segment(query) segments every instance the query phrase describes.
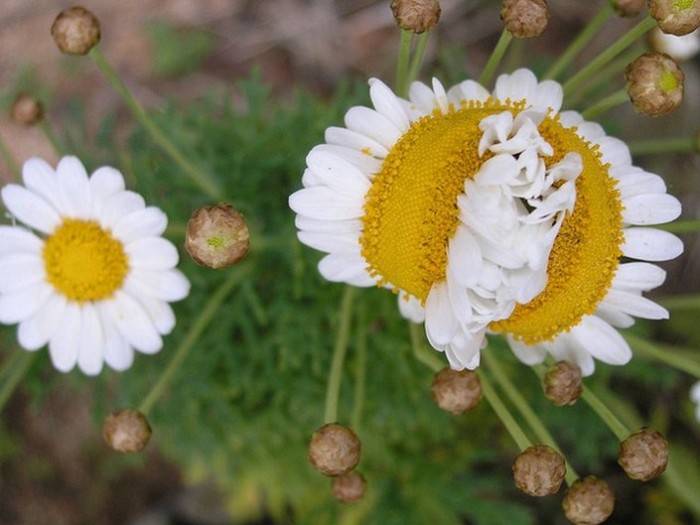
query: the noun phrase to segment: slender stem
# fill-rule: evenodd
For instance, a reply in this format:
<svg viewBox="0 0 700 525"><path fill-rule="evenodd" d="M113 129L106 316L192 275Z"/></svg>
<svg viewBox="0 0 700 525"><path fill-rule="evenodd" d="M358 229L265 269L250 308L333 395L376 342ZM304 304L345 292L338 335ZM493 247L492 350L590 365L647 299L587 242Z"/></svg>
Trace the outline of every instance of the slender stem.
<svg viewBox="0 0 700 525"><path fill-rule="evenodd" d="M4 381L0 386L0 412L1 412L17 386L28 370L37 354L24 351L18 351L16 356L9 357L3 367L2 373Z"/></svg>
<svg viewBox="0 0 700 525"><path fill-rule="evenodd" d="M356 433L359 431L360 423L364 406L366 379L367 355L367 333L366 316L364 307L360 307L358 313L358 317L356 365L356 373L353 410L351 417L351 424Z"/></svg>
<svg viewBox="0 0 700 525"><path fill-rule="evenodd" d="M410 55L412 32L402 29L400 36L399 51L397 60L396 81L396 87L398 95L405 98L408 94L408 79L409 71Z"/></svg>
<svg viewBox="0 0 700 525"><path fill-rule="evenodd" d="M250 266L244 266L231 271L227 280L216 290L192 325L188 333L176 350L172 358L154 386L153 386L140 405L139 410L145 414L151 410L184 362L193 347L218 312L221 305L234 288L247 274Z"/></svg>
<svg viewBox="0 0 700 525"><path fill-rule="evenodd" d="M629 97L626 89L623 88L605 97L592 105L580 113L584 119L589 120L593 119L603 113L613 108L629 101Z"/></svg>
<svg viewBox="0 0 700 525"><path fill-rule="evenodd" d="M14 157L10 151L7 147L4 141L0 135L0 156L12 175L15 179L19 179L21 172L20 168Z"/></svg>
<svg viewBox="0 0 700 525"><path fill-rule="evenodd" d="M632 154L637 156L644 155L653 155L667 153L697 153L700 149L700 139L697 137L670 137L657 139L632 141L628 143L629 148Z"/></svg>
<svg viewBox="0 0 700 525"><path fill-rule="evenodd" d="M607 20L613 16L614 11L607 1L604 6L588 24L577 36L556 62L551 66L544 76L547 79L556 79L571 63L576 56L589 42Z"/></svg>
<svg viewBox="0 0 700 525"><path fill-rule="evenodd" d="M621 37L565 83L563 87L565 97L575 90L592 75L632 44L635 40L643 35L655 26L656 21L648 15L646 18Z"/></svg>
<svg viewBox="0 0 700 525"><path fill-rule="evenodd" d="M681 220L666 224L656 225L654 227L673 233L679 234L684 233L695 233L700 232L700 220L696 219L694 220Z"/></svg>
<svg viewBox="0 0 700 525"><path fill-rule="evenodd" d="M351 286L346 286L341 301L339 313L339 322L331 367L329 374L325 405L324 418L324 423L332 423L338 421L338 404L344 361L348 345L352 313L352 307L354 298L356 294L356 288Z"/></svg>
<svg viewBox="0 0 700 525"><path fill-rule="evenodd" d="M504 28L499 39L490 56L478 81L482 86L486 86L491 80L502 59L505 54L512 39L512 35L508 30Z"/></svg>
<svg viewBox="0 0 700 525"><path fill-rule="evenodd" d="M66 151L59 141L49 125L45 120L41 120L37 125L48 141L53 149L58 155L62 155L66 153Z"/></svg>
<svg viewBox="0 0 700 525"><path fill-rule="evenodd" d="M97 46L94 46L89 54L97 66L107 78L129 108L134 116L146 130L154 141L171 157L201 190L214 200L221 200L221 191L218 185L208 174L201 171L183 155L181 151L170 140L142 107L128 88L111 67Z"/></svg>
<svg viewBox="0 0 700 525"><path fill-rule="evenodd" d="M430 31L426 31L419 35L414 55L411 61L409 69L408 78L406 86L408 88L412 82L416 80L419 74L421 66L423 65L428 40L429 40Z"/></svg>
<svg viewBox="0 0 700 525"><path fill-rule="evenodd" d="M654 344L642 338L628 332L622 334L625 339L630 345L636 353L642 354L656 359L672 367L696 377L700 380L700 363L674 351L670 348L661 349Z"/></svg>
<svg viewBox="0 0 700 525"><path fill-rule="evenodd" d="M629 429L620 420L600 399L590 388L584 386L581 397L610 429L617 438L618 440L623 441L628 438L631 433Z"/></svg>
<svg viewBox="0 0 700 525"><path fill-rule="evenodd" d="M535 412L522 395L515 387L512 382L503 369L497 357L492 355L488 349L483 349L482 354L487 365L493 374L496 381L525 420L539 440L557 451L564 457L560 448L549 431ZM579 476L565 458L566 468L566 478L567 484L571 485Z"/></svg>
<svg viewBox="0 0 700 525"><path fill-rule="evenodd" d="M445 366L443 362L438 358L434 351L427 349L423 341L423 337L422 333L421 324L417 324L409 321L409 332L412 350L415 357L421 362L435 372L442 370Z"/></svg>
<svg viewBox="0 0 700 525"><path fill-rule="evenodd" d="M496 414L504 425L506 429L518 446L521 451L523 451L532 445L522 428L517 422L506 406L496 392L483 371L479 370L478 372L484 396L491 406Z"/></svg>

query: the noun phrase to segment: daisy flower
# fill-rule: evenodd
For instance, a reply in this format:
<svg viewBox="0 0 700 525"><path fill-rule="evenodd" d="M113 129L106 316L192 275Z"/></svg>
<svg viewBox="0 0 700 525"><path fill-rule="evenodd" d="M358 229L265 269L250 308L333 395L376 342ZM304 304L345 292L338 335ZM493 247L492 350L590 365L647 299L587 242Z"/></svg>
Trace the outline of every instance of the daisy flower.
<svg viewBox="0 0 700 525"><path fill-rule="evenodd" d="M168 303L187 297L190 282L175 268L179 256L174 245L161 237L167 225L167 217L160 209L146 206L141 196L126 189L121 172L109 167L101 167L90 176L76 157L63 157L55 170L41 159L33 158L24 163L22 176L24 185L10 184L2 188L2 199L13 220L13 226L0 225L0 323L18 324L18 341L25 350L34 351L47 344L53 365L60 371L67 372L77 366L87 375L98 375L105 362L113 369L123 371L132 365L135 351L150 354L158 352L163 346L162 336L172 331L176 319ZM25 226L14 225L15 220Z"/></svg>

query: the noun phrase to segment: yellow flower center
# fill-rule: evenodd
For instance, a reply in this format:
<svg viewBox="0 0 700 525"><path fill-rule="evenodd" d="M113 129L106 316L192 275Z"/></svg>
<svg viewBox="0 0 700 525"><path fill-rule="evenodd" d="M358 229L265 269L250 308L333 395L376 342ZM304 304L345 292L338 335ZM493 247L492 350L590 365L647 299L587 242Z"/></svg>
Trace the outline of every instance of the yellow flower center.
<svg viewBox="0 0 700 525"><path fill-rule="evenodd" d="M363 233L360 240L362 255L369 264L369 274L379 278L379 285L388 285L405 291L424 302L434 282L444 280L447 261L447 246L458 225L458 196L463 193L465 179L473 177L490 154L478 156L478 144L482 134L479 124L483 118L509 110L516 113L522 109L522 104L506 104L490 99L485 102L464 101L459 109L452 107L445 113L438 110L416 121L392 148L374 178L365 200L363 222Z"/></svg>
<svg viewBox="0 0 700 525"><path fill-rule="evenodd" d="M673 73L673 72L665 68L658 81L658 85L664 93L669 93L674 91L678 89L679 85L678 78Z"/></svg>
<svg viewBox="0 0 700 525"><path fill-rule="evenodd" d="M688 9L690 9L695 4L696 0L676 0L674 3L674 8L678 11L682 11Z"/></svg>
<svg viewBox="0 0 700 525"><path fill-rule="evenodd" d="M510 333L517 339L529 344L552 340L559 334L569 330L578 324L584 315L593 314L610 287L622 253L620 247L623 240L622 229L622 204L615 182L608 173L609 165L603 164L597 146L592 146L575 133L575 128L565 128L555 119L546 118L539 128L540 134L554 147L554 155L546 159L548 164L557 162L568 152L580 153L583 163L583 170L576 182L577 196L574 212L565 218L550 255L547 269L548 277L546 288L529 303L517 306L510 318L490 324L489 328L495 332Z"/></svg>
<svg viewBox="0 0 700 525"><path fill-rule="evenodd" d="M68 299L80 302L107 299L120 288L128 272L128 260L121 242L113 237L109 231L103 229L97 222L77 219L64 219L62 224L46 239L43 251L44 263L48 281Z"/></svg>

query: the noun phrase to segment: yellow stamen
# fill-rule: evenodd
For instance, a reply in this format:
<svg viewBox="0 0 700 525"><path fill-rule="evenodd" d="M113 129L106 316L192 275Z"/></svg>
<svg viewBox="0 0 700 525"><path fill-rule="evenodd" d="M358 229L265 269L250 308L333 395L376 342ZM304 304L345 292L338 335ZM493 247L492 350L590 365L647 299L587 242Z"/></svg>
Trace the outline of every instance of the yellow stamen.
<svg viewBox="0 0 700 525"><path fill-rule="evenodd" d="M128 272L128 260L121 242L113 237L109 231L103 229L97 222L77 219L64 219L62 224L46 239L43 251L43 255L47 279L57 290L69 299L80 302L107 299L120 288Z"/></svg>

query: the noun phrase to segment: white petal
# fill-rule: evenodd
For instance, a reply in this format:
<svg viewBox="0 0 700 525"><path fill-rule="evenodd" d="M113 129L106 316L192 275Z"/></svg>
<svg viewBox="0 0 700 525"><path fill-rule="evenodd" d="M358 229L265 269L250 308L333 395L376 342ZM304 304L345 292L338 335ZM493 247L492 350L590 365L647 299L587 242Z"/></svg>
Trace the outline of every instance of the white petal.
<svg viewBox="0 0 700 525"><path fill-rule="evenodd" d="M181 272L175 269L166 271L138 268L130 272L125 281L124 288L134 297L149 296L164 301L172 302L181 300L188 295L190 287L189 282Z"/></svg>
<svg viewBox="0 0 700 525"><path fill-rule="evenodd" d="M87 172L82 164L76 157L68 156L62 158L57 165L56 172L58 178L60 190L64 196L63 200L67 203L67 209L62 211L73 217L87 220L91 218L92 205L92 201Z"/></svg>
<svg viewBox="0 0 700 525"><path fill-rule="evenodd" d="M103 331L104 343L104 361L113 369L119 371L127 370L133 364L134 356L134 351L127 341L117 328L111 315L111 309L107 307L103 301L96 304L101 321Z"/></svg>
<svg viewBox="0 0 700 525"><path fill-rule="evenodd" d="M472 80L467 80L459 83L459 89L462 95L461 99L468 101L486 101L490 95L489 91L478 83Z"/></svg>
<svg viewBox="0 0 700 525"><path fill-rule="evenodd" d="M559 112L560 121L563 127L569 128L580 125L584 121L582 116L578 112L570 110Z"/></svg>
<svg viewBox="0 0 700 525"><path fill-rule="evenodd" d="M31 158L24 163L22 170L22 177L24 184L28 190L32 191L43 198L47 202L59 213L68 213L68 206L62 191L60 192L59 181L56 173L48 163L41 159L37 158Z"/></svg>
<svg viewBox="0 0 700 525"><path fill-rule="evenodd" d="M351 255L360 253L359 237L357 233L353 232L342 234L332 234L312 232L298 231L297 236L300 241L308 246L320 251L328 253L338 253Z"/></svg>
<svg viewBox="0 0 700 525"><path fill-rule="evenodd" d="M674 197L667 194L648 194L644 195L639 195L629 198L623 200L623 219L625 223L639 225L649 225L666 223L675 220L681 213L681 203Z"/></svg>
<svg viewBox="0 0 700 525"><path fill-rule="evenodd" d="M104 339L100 319L96 309L92 303L87 303L81 306L81 331L79 339L78 360L78 365L82 372L89 376L94 376L100 373L103 365L104 343Z"/></svg>
<svg viewBox="0 0 700 525"><path fill-rule="evenodd" d="M433 78L432 83L433 91L435 95L435 102L442 113L446 113L449 109L448 100L446 92L443 85L437 78Z"/></svg>
<svg viewBox="0 0 700 525"><path fill-rule="evenodd" d="M43 241L31 232L21 227L0 225L0 257L9 254L29 254L40 255L43 248Z"/></svg>
<svg viewBox="0 0 700 525"><path fill-rule="evenodd" d="M594 316L586 316L578 326L572 329L572 335L589 351L592 356L601 361L613 365L625 365L631 358L632 354L629 346L618 332L607 323L601 319Z"/></svg>
<svg viewBox="0 0 700 525"><path fill-rule="evenodd" d="M611 325L618 328L628 328L634 325L635 321L634 318L622 312L616 308L606 305L604 299L597 307L595 314Z"/></svg>
<svg viewBox="0 0 700 525"><path fill-rule="evenodd" d="M118 329L128 342L137 350L143 353L150 354L156 353L162 348L163 342L161 337L143 306L125 292L120 290L116 292L114 300L105 302L105 306L108 310Z"/></svg>
<svg viewBox="0 0 700 525"><path fill-rule="evenodd" d="M119 192L106 199L102 204L102 209L97 219L103 227L111 229L116 224L125 216L145 208L145 202L142 196L134 192L128 191Z"/></svg>
<svg viewBox="0 0 700 525"><path fill-rule="evenodd" d="M545 80L537 85L534 98L531 102L535 108L544 111L551 109L554 113L558 112L561 107L563 99L563 91L560 84L551 80Z"/></svg>
<svg viewBox="0 0 700 525"><path fill-rule="evenodd" d="M599 150L602 155L602 159L604 163L608 163L614 166L626 165L630 165L632 161L630 151L624 142L614 137L606 136L596 140L600 147Z"/></svg>
<svg viewBox="0 0 700 525"><path fill-rule="evenodd" d="M63 318L67 303L65 297L59 294L53 294L47 299L34 315L21 322L18 327L18 340L21 346L28 350L36 350L44 346L53 337L56 330L63 326Z"/></svg>
<svg viewBox="0 0 700 525"><path fill-rule="evenodd" d="M52 287L43 282L25 287L20 290L13 293L8 293L0 295L0 322L7 324L15 324L29 318L34 315L37 311L54 292Z"/></svg>
<svg viewBox="0 0 700 525"><path fill-rule="evenodd" d="M469 231L466 227L459 226L454 236L450 241L448 247L448 267L459 283L464 286L473 286L479 281L481 266L482 268L482 256L480 246L476 239Z"/></svg>
<svg viewBox="0 0 700 525"><path fill-rule="evenodd" d="M611 174L618 178L617 188L620 192L621 196L623 200L628 199L637 195L650 194L662 194L666 192L666 186L664 181L660 176L645 171L632 166L627 169L611 169Z"/></svg>
<svg viewBox="0 0 700 525"><path fill-rule="evenodd" d="M393 92L387 85L375 78L369 79L370 89L370 95L373 105L377 111L391 121L399 130L403 132L407 131L410 126L410 122L406 113Z"/></svg>
<svg viewBox="0 0 700 525"><path fill-rule="evenodd" d="M401 130L394 125L391 121L379 113L371 109L359 106L355 106L346 113L344 120L348 129L355 131L368 137L389 149L395 144L402 134Z"/></svg>
<svg viewBox="0 0 700 525"><path fill-rule="evenodd" d="M144 238L140 238L128 244L124 248L129 260L129 265L134 268L141 268L157 270L166 270L174 268L177 264L179 256L176 247L169 241L160 237L148 237Z"/></svg>
<svg viewBox="0 0 700 525"><path fill-rule="evenodd" d="M332 144L321 144L314 147L313 150L326 153L330 153L346 161L360 171L363 175L369 179L373 178L375 174L381 171L382 161L369 154L358 149L353 149L349 147Z"/></svg>
<svg viewBox="0 0 700 525"><path fill-rule="evenodd" d="M347 220L360 218L364 215L363 202L358 200L349 198L330 189L325 187L313 187L300 190L292 194L289 198L289 205L291 209L297 213L313 219L324 220Z"/></svg>
<svg viewBox="0 0 700 525"><path fill-rule="evenodd" d="M629 228L624 231L624 235L625 241L621 247L624 255L631 258L652 261L663 261L670 260L680 255L683 251L683 244L681 240L671 233L656 229L655 228Z"/></svg>
<svg viewBox="0 0 700 525"><path fill-rule="evenodd" d="M363 199L371 184L366 176L351 164L334 155L320 151L312 150L307 156L306 161L308 166L322 183L337 192L354 199Z"/></svg>
<svg viewBox="0 0 700 525"><path fill-rule="evenodd" d="M507 339L512 351L519 360L525 364L530 365L538 364L543 362L547 352L546 352L545 348L539 345L527 345L524 343L513 338L512 336L508 336Z"/></svg>
<svg viewBox="0 0 700 525"><path fill-rule="evenodd" d="M399 311L404 318L414 323L421 323L425 321L425 310L420 301L412 295L403 293L399 293L397 297L398 301Z"/></svg>
<svg viewBox="0 0 700 525"><path fill-rule="evenodd" d="M67 372L71 370L75 367L78 357L78 352L80 343L81 329L81 322L80 307L77 303L71 302L67 302L62 315L60 326L56 329L49 342L49 353L54 366L58 370L62 372Z"/></svg>
<svg viewBox="0 0 700 525"><path fill-rule="evenodd" d="M167 216L159 209L155 207L148 207L144 209L139 210L125 216L115 224L112 230L113 236L120 240L123 244L127 244L138 238L145 237L156 237L162 235L167 225Z"/></svg>
<svg viewBox="0 0 700 525"><path fill-rule="evenodd" d="M505 74L498 77L494 91L494 95L499 101L504 102L508 100L515 103L526 98L529 102L533 101L536 90L537 80L533 73L526 69L519 69L509 75Z"/></svg>
<svg viewBox="0 0 700 525"><path fill-rule="evenodd" d="M637 293L620 290L610 289L603 301L606 306L616 308L620 311L633 316L641 318L658 320L661 319L667 319L669 315L667 310L653 301L642 296Z"/></svg>
<svg viewBox="0 0 700 525"><path fill-rule="evenodd" d="M663 269L656 265L642 262L621 263L618 267L613 282L613 288L630 290L647 291L660 286L665 281L666 273Z"/></svg>
<svg viewBox="0 0 700 525"><path fill-rule="evenodd" d="M426 320L425 322L426 334L431 344L437 348L446 345L450 342L457 331L459 326L452 312L446 282L434 283L427 297L425 308L426 312Z"/></svg>
<svg viewBox="0 0 700 525"><path fill-rule="evenodd" d="M353 232L360 236L363 226L361 220L332 221L313 219L298 214L295 218L295 224L298 230L310 232L337 234L348 233Z"/></svg>
<svg viewBox="0 0 700 525"><path fill-rule="evenodd" d="M368 156L381 159L385 158L388 154L389 149L373 139L355 131L340 127L328 127L325 132L325 140L328 144L345 146L360 152L365 152Z"/></svg>
<svg viewBox="0 0 700 525"><path fill-rule="evenodd" d="M425 114L431 113L437 106L435 99L435 93L426 85L421 82L413 82L409 88L409 100L416 106L420 113Z"/></svg>
<svg viewBox="0 0 700 525"><path fill-rule="evenodd" d="M26 287L30 287L44 280L45 277L44 264L40 257L34 255L22 254L0 257L0 293L11 293L16 292Z"/></svg>
<svg viewBox="0 0 700 525"><path fill-rule="evenodd" d="M124 179L120 171L111 167L103 166L94 171L89 180L90 190L93 197L93 203L106 201L109 197L125 190L125 184Z"/></svg>
<svg viewBox="0 0 700 525"><path fill-rule="evenodd" d="M57 211L45 200L35 193L30 191L23 187L15 184L9 184L2 188L1 195L6 207L19 221L32 228L47 234L52 233L55 228L61 223L61 219Z"/></svg>
<svg viewBox="0 0 700 525"><path fill-rule="evenodd" d="M138 296L139 303L144 307L157 330L162 335L166 335L172 332L176 324L176 319L173 311L168 303L148 296Z"/></svg>
<svg viewBox="0 0 700 525"><path fill-rule="evenodd" d="M366 261L359 255L352 255L332 253L324 257L318 264L318 269L322 276L329 281L334 282L344 282L356 286L365 287L374 286L376 283L376 279L370 277L366 269L368 265Z"/></svg>

